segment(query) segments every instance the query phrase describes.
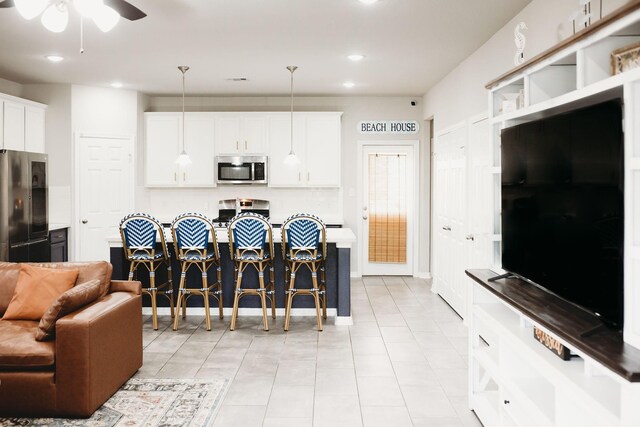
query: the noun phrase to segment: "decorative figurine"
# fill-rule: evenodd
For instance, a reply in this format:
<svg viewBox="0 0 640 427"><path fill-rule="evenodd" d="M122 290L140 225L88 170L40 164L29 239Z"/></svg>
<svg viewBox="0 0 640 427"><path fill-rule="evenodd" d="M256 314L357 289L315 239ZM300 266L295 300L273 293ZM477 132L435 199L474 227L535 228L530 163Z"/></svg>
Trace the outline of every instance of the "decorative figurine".
<svg viewBox="0 0 640 427"><path fill-rule="evenodd" d="M516 47L517 48L514 60L514 64L517 66L524 62L524 51L525 47L526 39L522 31L529 29L524 22L521 22L516 25L514 32L514 39Z"/></svg>

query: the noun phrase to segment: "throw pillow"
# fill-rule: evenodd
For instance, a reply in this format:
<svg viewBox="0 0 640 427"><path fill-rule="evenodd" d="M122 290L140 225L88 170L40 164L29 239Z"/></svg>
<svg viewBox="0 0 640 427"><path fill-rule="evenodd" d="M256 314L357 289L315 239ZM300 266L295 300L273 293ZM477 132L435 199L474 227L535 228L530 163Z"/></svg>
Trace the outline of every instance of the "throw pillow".
<svg viewBox="0 0 640 427"><path fill-rule="evenodd" d="M91 303L99 298L101 293L101 282L98 278L93 280L77 285L60 295L49 307L42 317L40 321L36 335L36 341L42 341L54 338L55 332L56 321L61 318Z"/></svg>
<svg viewBox="0 0 640 427"><path fill-rule="evenodd" d="M19 276L13 296L2 319L9 320L40 320L44 313L54 300L61 294L74 286L79 273L78 269L61 270L57 269L41 268L36 267L25 264L21 264Z"/></svg>

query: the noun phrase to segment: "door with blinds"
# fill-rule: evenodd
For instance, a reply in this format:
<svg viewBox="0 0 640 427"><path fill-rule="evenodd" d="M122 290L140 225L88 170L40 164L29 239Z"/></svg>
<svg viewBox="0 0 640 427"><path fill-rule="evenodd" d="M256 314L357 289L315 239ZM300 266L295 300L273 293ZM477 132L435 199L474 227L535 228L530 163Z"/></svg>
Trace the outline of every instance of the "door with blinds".
<svg viewBox="0 0 640 427"><path fill-rule="evenodd" d="M415 153L413 145L381 146L364 146L363 147L363 204L362 209L363 233L363 275L413 275L413 265L415 205L414 196L415 183L414 170Z"/></svg>

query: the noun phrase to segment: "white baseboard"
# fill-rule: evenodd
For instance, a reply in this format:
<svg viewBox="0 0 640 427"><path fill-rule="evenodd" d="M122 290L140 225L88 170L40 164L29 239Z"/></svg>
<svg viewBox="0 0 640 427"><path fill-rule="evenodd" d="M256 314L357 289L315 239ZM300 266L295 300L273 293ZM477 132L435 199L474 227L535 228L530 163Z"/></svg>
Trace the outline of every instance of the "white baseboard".
<svg viewBox="0 0 640 427"><path fill-rule="evenodd" d="M239 308L238 313L239 316L262 316L262 308ZM293 308L291 315L294 316L315 316L316 312L315 308ZM205 312L204 307L187 307L187 315L205 316ZM342 316L337 316L337 308L327 308L327 317L336 317L336 319L351 319L350 317ZM169 307L158 307L158 315L170 315L170 311ZM151 315L152 313L151 307L143 307L142 310L143 315ZM285 316L285 308L276 308L276 316ZM226 316L232 316L232 308L227 307L223 309L223 314ZM218 313L218 308L215 306L211 306L210 312L213 316ZM270 307L266 310L270 316Z"/></svg>
<svg viewBox="0 0 640 427"><path fill-rule="evenodd" d="M432 279L432 276L430 272L418 272L416 276L417 278L428 279Z"/></svg>
<svg viewBox="0 0 640 427"><path fill-rule="evenodd" d="M335 325L349 326L353 325L353 320L351 316L336 316L335 319Z"/></svg>

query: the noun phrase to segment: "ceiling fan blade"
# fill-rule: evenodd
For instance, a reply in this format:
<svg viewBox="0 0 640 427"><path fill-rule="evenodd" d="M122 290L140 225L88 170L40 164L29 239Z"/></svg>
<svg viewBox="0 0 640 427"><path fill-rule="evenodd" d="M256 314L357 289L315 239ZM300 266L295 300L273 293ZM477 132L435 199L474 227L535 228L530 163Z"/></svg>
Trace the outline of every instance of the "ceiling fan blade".
<svg viewBox="0 0 640 427"><path fill-rule="evenodd" d="M13 7L14 5L14 1L12 0L3 0L5 1L0 1L0 8L6 8Z"/></svg>
<svg viewBox="0 0 640 427"><path fill-rule="evenodd" d="M110 7L120 14L124 18L133 21L141 19L147 16L145 13L125 0L104 0L104 4ZM9 1L13 2L13 0L4 0ZM0 7L2 4L0 2Z"/></svg>

